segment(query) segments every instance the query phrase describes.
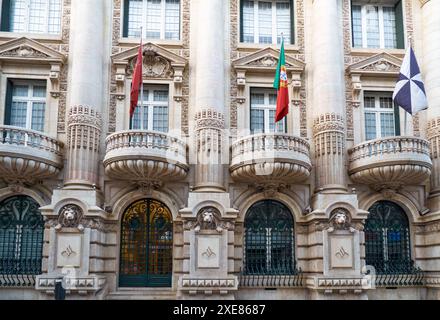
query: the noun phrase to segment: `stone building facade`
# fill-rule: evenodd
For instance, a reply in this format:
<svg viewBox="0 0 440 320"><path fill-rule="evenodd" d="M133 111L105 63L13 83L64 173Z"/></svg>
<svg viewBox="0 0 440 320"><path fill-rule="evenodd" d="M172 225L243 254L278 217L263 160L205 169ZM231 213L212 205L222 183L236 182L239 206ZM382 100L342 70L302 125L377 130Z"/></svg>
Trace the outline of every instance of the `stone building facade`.
<svg viewBox="0 0 440 320"><path fill-rule="evenodd" d="M440 59L440 0L42 0L0 0L0 299L54 299L55 287L60 280L69 299L440 299ZM430 108L412 117L393 105L391 96L407 46L411 43L416 53L425 83ZM290 101L289 114L283 122L273 125L275 92L272 86L282 36L285 42ZM141 29L143 41L143 91L133 119L129 116L131 81L139 47Z"/></svg>

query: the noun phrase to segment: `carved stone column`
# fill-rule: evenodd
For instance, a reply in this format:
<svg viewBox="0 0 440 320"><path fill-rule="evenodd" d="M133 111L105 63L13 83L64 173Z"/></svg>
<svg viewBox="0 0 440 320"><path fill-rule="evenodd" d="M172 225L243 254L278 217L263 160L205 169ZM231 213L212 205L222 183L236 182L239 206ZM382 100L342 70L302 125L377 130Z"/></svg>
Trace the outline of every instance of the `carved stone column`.
<svg viewBox="0 0 440 320"><path fill-rule="evenodd" d="M440 211L440 89L439 85L440 79L440 61L438 58L440 55L440 17L437 12L440 12L440 1L422 1L423 29L423 68L422 72L424 76L424 80L429 106L428 110L427 137L430 143L431 149L431 156L433 164L433 168L431 178L431 192L429 204L431 211Z"/></svg>
<svg viewBox="0 0 440 320"><path fill-rule="evenodd" d="M84 187L88 188L98 184L97 178L98 172L99 148L101 136L101 110L103 102L104 46L104 0L98 0L90 2L78 0L72 0L72 25L70 37L71 45L71 53L69 57L70 66L69 71L71 76L69 101L71 106L68 118L68 145L69 149L68 158L68 164L65 185L73 188Z"/></svg>
<svg viewBox="0 0 440 320"><path fill-rule="evenodd" d="M312 6L313 31L312 44L313 105L315 118L314 125L315 162L316 178L316 190L330 193L346 191L345 146L345 123L344 118L345 110L344 75L342 27L342 8L340 0L314 0Z"/></svg>
<svg viewBox="0 0 440 320"><path fill-rule="evenodd" d="M224 38L226 7L224 1L220 0L200 1L195 2L197 14L197 28L194 32L197 40L195 67L195 120L196 158L194 191L201 192L221 192L225 190L223 179L224 171L223 154L228 149L223 145L225 124L224 118L225 98L225 71L224 67L225 57L225 46L224 41L218 41Z"/></svg>

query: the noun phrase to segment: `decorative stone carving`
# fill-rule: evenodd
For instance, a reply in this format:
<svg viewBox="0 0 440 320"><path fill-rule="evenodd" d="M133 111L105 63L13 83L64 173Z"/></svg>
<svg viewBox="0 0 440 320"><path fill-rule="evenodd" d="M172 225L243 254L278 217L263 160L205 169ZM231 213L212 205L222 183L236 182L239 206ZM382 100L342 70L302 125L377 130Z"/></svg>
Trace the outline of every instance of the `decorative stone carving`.
<svg viewBox="0 0 440 320"><path fill-rule="evenodd" d="M246 83L246 74L253 73L266 73L270 71L272 73L278 63L279 51L269 47L235 60L232 63L237 73L237 103L244 103L246 99L244 93L244 87ZM291 74L291 85L293 94L291 98L294 104L297 105L300 99L300 92L302 85L301 75L305 68L305 63L286 54L286 60L285 60L287 72Z"/></svg>
<svg viewBox="0 0 440 320"><path fill-rule="evenodd" d="M339 230L347 230L351 228L351 217L349 211L344 208L337 208L332 211L330 221L333 228Z"/></svg>
<svg viewBox="0 0 440 320"><path fill-rule="evenodd" d="M349 150L349 173L351 180L357 183L369 185L375 190L379 192L383 190L397 190L403 186L408 185L415 185L423 182L429 178L433 165L429 153L429 142L421 138L411 137L391 137L368 141L360 144ZM385 191L386 195L392 196L389 191Z"/></svg>
<svg viewBox="0 0 440 320"><path fill-rule="evenodd" d="M46 58L49 56L46 54L38 51L26 45L22 45L17 48L4 52L0 52L0 56L9 57L16 57L35 58Z"/></svg>
<svg viewBox="0 0 440 320"><path fill-rule="evenodd" d="M69 204L62 207L59 212L58 224L55 228L56 230L60 230L62 228L77 228L81 231L84 230L84 226L80 224L80 222L83 216L83 212L81 208L77 205L73 204Z"/></svg>
<svg viewBox="0 0 440 320"><path fill-rule="evenodd" d="M201 209L197 215L197 218L196 223L194 226L194 231L197 233L201 231L202 230L214 230L220 233L224 230L223 229L220 223L221 219L220 218L220 213L216 208L212 207L206 207L202 209Z"/></svg>
<svg viewBox="0 0 440 320"><path fill-rule="evenodd" d="M161 56L157 55L157 51L151 47L144 49L143 55L143 77L152 78L170 78L174 76L174 72L169 61ZM129 63L127 71L127 75L132 75L134 69L137 62L137 57L134 57Z"/></svg>

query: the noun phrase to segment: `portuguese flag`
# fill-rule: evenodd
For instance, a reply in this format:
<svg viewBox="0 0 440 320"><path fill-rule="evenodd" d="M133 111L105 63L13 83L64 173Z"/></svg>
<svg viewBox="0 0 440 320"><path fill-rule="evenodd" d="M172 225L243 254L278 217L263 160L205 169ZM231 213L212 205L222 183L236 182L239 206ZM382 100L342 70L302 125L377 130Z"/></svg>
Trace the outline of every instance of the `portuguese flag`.
<svg viewBox="0 0 440 320"><path fill-rule="evenodd" d="M288 84L286 68L285 63L284 40L282 40L280 55L275 77L273 86L277 91L277 100L276 111L275 122L282 120L288 113L289 102L288 89Z"/></svg>

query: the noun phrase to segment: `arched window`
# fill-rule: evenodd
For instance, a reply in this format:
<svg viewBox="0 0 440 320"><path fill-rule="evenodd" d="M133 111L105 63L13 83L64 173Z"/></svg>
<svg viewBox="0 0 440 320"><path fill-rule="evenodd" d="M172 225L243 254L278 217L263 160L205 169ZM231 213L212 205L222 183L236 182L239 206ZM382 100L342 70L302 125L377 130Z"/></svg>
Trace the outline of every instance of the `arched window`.
<svg viewBox="0 0 440 320"><path fill-rule="evenodd" d="M375 267L377 274L404 273L410 272L414 266L411 260L409 223L406 215L402 208L393 202L387 201L378 201L370 208L368 218L366 222L364 231L365 233L366 265L371 265Z"/></svg>
<svg viewBox="0 0 440 320"><path fill-rule="evenodd" d="M171 287L173 234L172 216L170 210L162 203L158 201L149 199L145 199L136 202L127 208L123 216L121 230L121 248L119 285L123 287Z"/></svg>
<svg viewBox="0 0 440 320"><path fill-rule="evenodd" d="M0 275L36 275L41 274L44 221L39 209L39 204L31 198L27 196L15 196L5 200L0 203Z"/></svg>
<svg viewBox="0 0 440 320"><path fill-rule="evenodd" d="M244 221L245 233L244 268L244 274L294 274L295 269L294 248L294 227L292 215L288 208L279 202L271 200L266 200L254 204L249 210Z"/></svg>

